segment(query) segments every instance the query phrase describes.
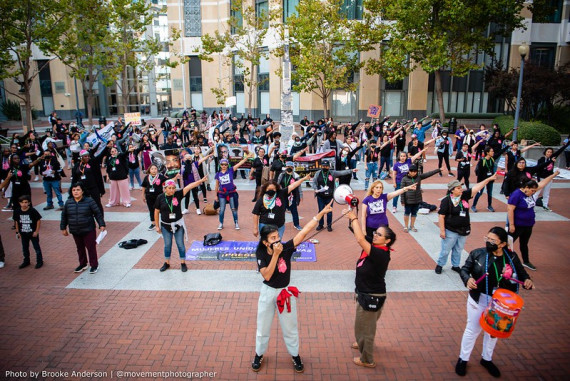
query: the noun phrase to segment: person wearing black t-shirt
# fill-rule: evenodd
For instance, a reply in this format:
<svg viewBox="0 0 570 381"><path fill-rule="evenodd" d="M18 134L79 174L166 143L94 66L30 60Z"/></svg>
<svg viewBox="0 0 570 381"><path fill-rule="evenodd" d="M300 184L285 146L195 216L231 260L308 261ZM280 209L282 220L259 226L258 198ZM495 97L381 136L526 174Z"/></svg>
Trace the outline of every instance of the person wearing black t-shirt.
<svg viewBox="0 0 570 381"><path fill-rule="evenodd" d="M265 153L265 149L260 147L256 151L258 156L254 160L252 164L252 170L250 173L250 178L255 178L256 183L256 187L254 195L252 202L257 202L258 196L262 184L263 176L264 169L269 168L269 157ZM266 177L265 181L269 180ZM266 169L266 173L268 172Z"/></svg>
<svg viewBox="0 0 570 381"><path fill-rule="evenodd" d="M296 298L299 291L294 287L289 286L291 271L291 259L298 245L303 242L307 234L315 228L319 219L325 214L332 211L332 201L317 216L313 217L293 239L285 243L281 243L277 225L266 225L261 229L259 242L256 251L256 255L259 272L264 279L260 292L258 304L256 338L256 353L252 365L252 370L256 372L260 371L265 352L268 347L272 324L277 306L279 310L278 317L288 351L292 358L295 371L299 373L304 372L304 366L299 355L299 340L297 318Z"/></svg>
<svg viewBox="0 0 570 381"><path fill-rule="evenodd" d="M349 221L355 237L362 250L356 264L355 289L358 301L355 319L355 336L356 340L351 347L360 351L360 357L353 357L353 362L359 366L372 368L376 366L373 356L375 334L377 322L382 312L386 294L385 275L391 258L390 254L391 248L397 238L395 234L388 226L381 226L373 232L371 243L362 230L356 214L352 210L345 214ZM377 298L377 307L372 309L366 300L367 296Z"/></svg>
<svg viewBox="0 0 570 381"><path fill-rule="evenodd" d="M43 258L39 240L40 221L42 217L38 211L31 206L31 199L29 195L22 195L18 200L20 208L14 210L13 219L16 224L16 236L21 239L24 259L22 264L18 268L22 269L30 265L30 256L29 245L31 241L36 253L36 269L42 268L43 262Z"/></svg>
<svg viewBox="0 0 570 381"><path fill-rule="evenodd" d="M47 199L47 204L44 210L54 209L53 200L53 193L55 193L58 201L59 209L60 211L64 204L61 192L61 177L62 169L57 158L55 158L50 150L46 150L44 153L38 166L43 177L43 186Z"/></svg>
<svg viewBox="0 0 570 381"><path fill-rule="evenodd" d="M436 274L441 274L443 266L447 263L448 256L451 250L452 270L459 273L461 254L465 244L467 237L471 232L468 200L472 198L489 183L496 180L496 174L494 174L478 183L472 189L463 190L463 186L458 180L454 180L448 183L448 195L441 200L439 211L439 222L441 242L441 249L435 270Z"/></svg>
<svg viewBox="0 0 570 381"><path fill-rule="evenodd" d="M185 195L192 189L208 181L206 176L199 180L189 184L182 189L176 191L176 181L171 179L164 181L164 193L156 198L154 209L154 216L155 228L158 233L162 233L164 242L164 250L165 262L160 269L161 273L170 267L170 260L172 245L172 240L174 236L178 250L181 262L181 268L182 272L187 272L187 267L185 261L185 251L184 239L187 239L187 234L182 212L182 201ZM180 174L177 174L176 179L180 178Z"/></svg>
<svg viewBox="0 0 570 381"><path fill-rule="evenodd" d="M150 218L151 224L147 230L151 230L155 229L154 208L155 203L157 198L163 193L163 185L167 178L162 174L158 172L158 168L155 164L151 164L148 170L148 175L143 179L142 186L143 202L145 202L149 211Z"/></svg>
<svg viewBox="0 0 570 381"><path fill-rule="evenodd" d="M275 181L271 181L263 185L260 191L260 195L253 209L253 234L256 238L260 230L267 224L276 225L278 228L279 235L282 239L285 229L285 215L289 202L289 194L301 185L305 181L310 179L310 174L307 174L302 180L292 182L289 186L283 188Z"/></svg>

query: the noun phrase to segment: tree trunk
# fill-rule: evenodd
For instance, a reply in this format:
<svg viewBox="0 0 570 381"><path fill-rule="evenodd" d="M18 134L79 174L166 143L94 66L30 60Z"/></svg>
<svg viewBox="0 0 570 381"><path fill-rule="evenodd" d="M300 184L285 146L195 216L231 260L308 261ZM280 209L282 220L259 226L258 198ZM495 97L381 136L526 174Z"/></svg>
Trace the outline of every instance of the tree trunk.
<svg viewBox="0 0 570 381"><path fill-rule="evenodd" d="M128 69L126 65L123 70L123 74L121 80L122 85L121 86L121 96L123 103L123 114L128 112L129 87L128 84Z"/></svg>
<svg viewBox="0 0 570 381"><path fill-rule="evenodd" d="M440 70L436 70L434 73L435 77L435 86L438 104L440 117L439 118L442 124L442 126L445 121L445 114L443 98L443 94L441 80L441 74Z"/></svg>
<svg viewBox="0 0 570 381"><path fill-rule="evenodd" d="M87 89L87 108L86 106L87 111L87 115L89 122L89 127L93 126L93 88L92 90L93 85L90 81L88 88ZM82 82L82 84L84 89L86 88Z"/></svg>
<svg viewBox="0 0 570 381"><path fill-rule="evenodd" d="M324 94L322 97L323 106L324 118L327 119L328 117L328 99L328 95Z"/></svg>
<svg viewBox="0 0 570 381"><path fill-rule="evenodd" d="M27 125L24 126L24 133L26 133L33 129L32 104L31 106L30 84L26 85L25 86L25 105L26 113ZM26 78L25 81L27 82Z"/></svg>
<svg viewBox="0 0 570 381"><path fill-rule="evenodd" d="M250 83L248 94L248 113L252 115L253 116L254 115L252 111L252 101L253 93L254 85L253 87L255 75L255 66L251 64L250 73L250 79L249 83Z"/></svg>

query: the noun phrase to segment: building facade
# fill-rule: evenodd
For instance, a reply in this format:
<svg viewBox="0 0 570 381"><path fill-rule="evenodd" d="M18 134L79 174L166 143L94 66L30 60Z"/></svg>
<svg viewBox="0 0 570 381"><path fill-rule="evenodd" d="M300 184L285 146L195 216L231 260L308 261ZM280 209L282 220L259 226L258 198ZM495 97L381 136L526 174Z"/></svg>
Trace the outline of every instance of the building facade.
<svg viewBox="0 0 570 381"><path fill-rule="evenodd" d="M259 79L269 79L257 88L249 89L240 80L242 74L237 66L220 56L213 56L213 62L201 61L198 56L202 35L225 29L231 13L231 0L150 0L157 14L147 33L167 42L171 27L181 31L181 38L170 48L171 52L162 51L156 59L157 67L150 73L131 73L133 81L137 81L134 91L130 94L128 109L132 112L140 111L144 117L162 117L190 107L210 113L214 110L226 109L225 105L218 104L213 88L221 88L237 100L231 111L238 114L247 113L247 99L252 92L252 114L263 117L269 113L274 120L280 120L281 90L281 78L275 73L281 66L281 58L272 57L262 61L257 69ZM352 121L365 117L369 106L376 103L382 106L384 115L408 118L427 115L438 110L433 76L417 69L402 81L390 83L377 75L369 76L362 71L353 78L359 84L355 92L334 91L330 99L329 112L337 121ZM495 56L481 54L474 58L479 64L490 65L497 61L510 68L520 66L519 46L525 41L530 47L529 59L534 63L554 68L570 62L570 0L552 0L554 11L547 19L535 20L528 10L524 10L526 30L517 30L510 37L495 41ZM40 115L48 115L53 109L65 119L72 119L76 109L84 110L85 100L80 83L76 84L80 95L76 101L74 80L68 76L66 67L56 60L52 60L38 78L32 96L34 107ZM487 113L504 111L504 101L491 98L485 90L484 69L471 71L466 77L452 77L448 71L442 74L443 96L446 112L455 113ZM304 117L315 120L323 116L321 99L313 94L293 92L293 115L296 122ZM97 90L98 95L94 115L116 116L120 109L120 90L115 86L105 87L99 82ZM259 10L279 7L284 23L295 10L298 0L280 0L276 3L265 0L247 0ZM362 0L345 0L344 9L348 17L360 19L363 11ZM160 64L173 52L187 57L187 62L172 69ZM6 79L3 86L12 90L18 85ZM35 57L38 61L49 59L38 51ZM376 52L361 53L361 59L365 59ZM0 96L11 98L9 94L0 90ZM267 50L275 48L268 43Z"/></svg>

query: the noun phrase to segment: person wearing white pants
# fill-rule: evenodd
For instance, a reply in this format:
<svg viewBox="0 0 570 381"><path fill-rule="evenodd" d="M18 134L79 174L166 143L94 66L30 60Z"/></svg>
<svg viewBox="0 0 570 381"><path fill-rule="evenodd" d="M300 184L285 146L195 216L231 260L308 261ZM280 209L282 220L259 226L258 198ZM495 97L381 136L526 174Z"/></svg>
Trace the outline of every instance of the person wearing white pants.
<svg viewBox="0 0 570 381"><path fill-rule="evenodd" d="M291 240L285 243L281 243L277 225L268 224L262 227L256 253L258 268L264 279L258 303L256 338L256 353L252 365L252 369L255 373L260 370L269 341L272 323L277 307L280 324L287 349L292 358L293 365L296 372L300 373L304 371L304 366L299 355L299 342L296 299L299 292L295 287L289 286L291 270L291 258L297 247L316 226L318 221L327 213L332 211L332 201L305 225L303 229Z"/></svg>
<svg viewBox="0 0 570 381"><path fill-rule="evenodd" d="M460 376L465 376L469 359L477 339L482 329L479 319L491 302L494 291L498 288L506 289L518 293L519 284L509 279L519 279L525 289L533 288L533 283L516 254L508 249L508 234L502 227L492 227L485 237L486 246L472 251L460 271L460 275L469 292L467 303L467 324L462 338L460 352L455 371ZM487 369L490 374L495 377L500 377L501 373L497 366L492 361L493 352L498 339L491 337L489 333L484 332L482 356L480 364ZM506 279L508 272L511 278Z"/></svg>

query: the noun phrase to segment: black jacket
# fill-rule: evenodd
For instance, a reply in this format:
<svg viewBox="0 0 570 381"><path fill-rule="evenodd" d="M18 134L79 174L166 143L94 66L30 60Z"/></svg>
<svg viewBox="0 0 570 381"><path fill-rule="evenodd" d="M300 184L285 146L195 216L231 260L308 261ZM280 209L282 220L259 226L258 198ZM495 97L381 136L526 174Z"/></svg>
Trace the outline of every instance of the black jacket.
<svg viewBox="0 0 570 381"><path fill-rule="evenodd" d="M486 294L491 296L495 287L505 288L514 292L518 291L518 284L502 278L497 286L496 274L494 273L493 264L501 258L488 253L486 248L481 248L471 251L465 263L461 269L460 276L465 286L470 278L477 280L487 271L489 275L484 279L478 283L477 288L469 291L470 296L478 303L481 293ZM513 277L516 272L517 279L523 282L530 277L522 265L516 253L504 248L505 263L510 264L514 269Z"/></svg>
<svg viewBox="0 0 570 381"><path fill-rule="evenodd" d="M84 197L77 203L73 197L69 197L65 203L61 215L60 230L64 230L68 227L71 234L83 236L95 230L95 218L99 227L106 226L103 217L102 213L98 206L92 198L88 197Z"/></svg>

